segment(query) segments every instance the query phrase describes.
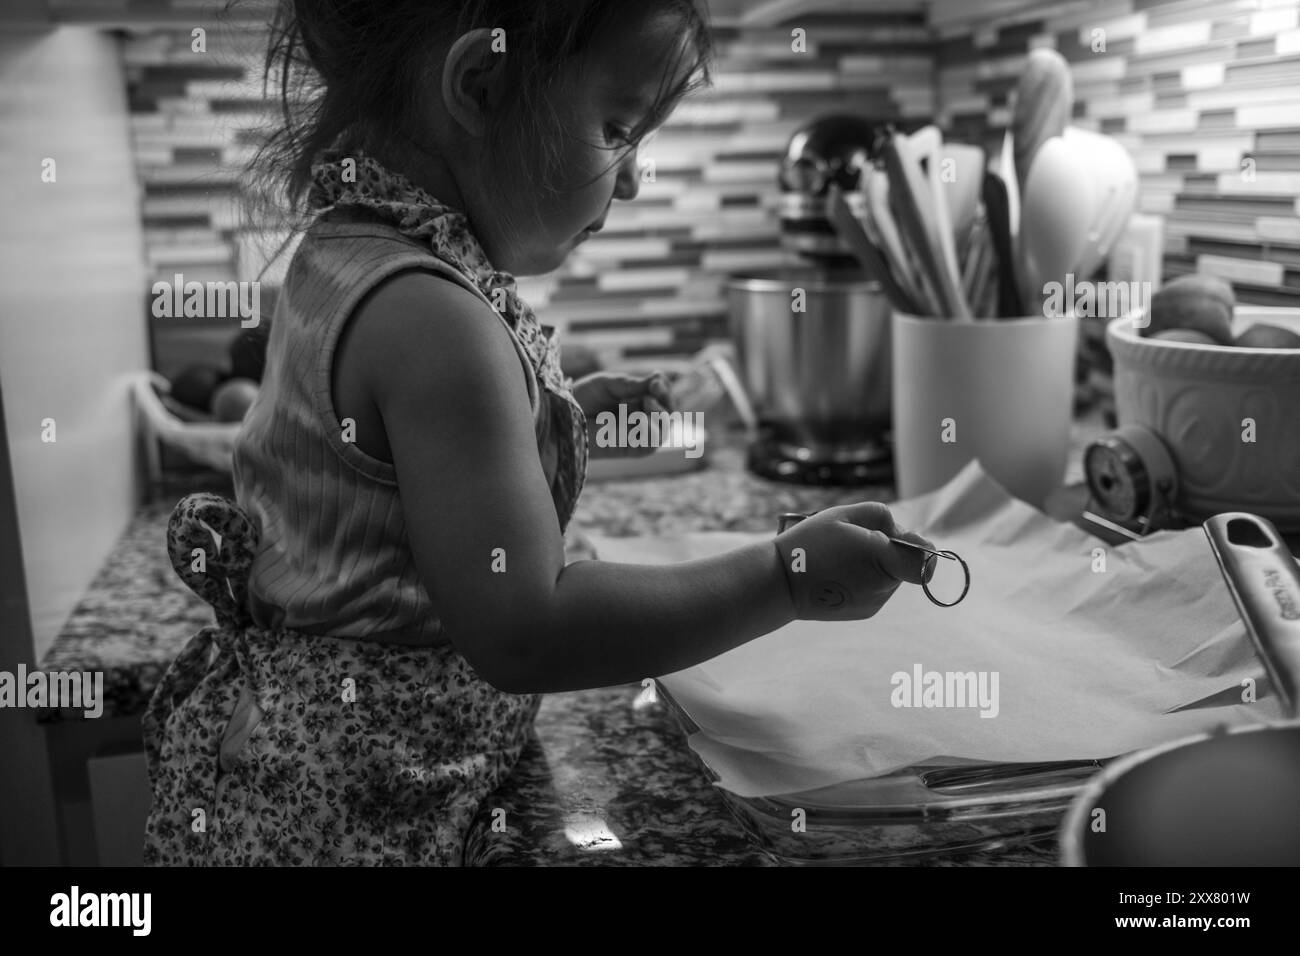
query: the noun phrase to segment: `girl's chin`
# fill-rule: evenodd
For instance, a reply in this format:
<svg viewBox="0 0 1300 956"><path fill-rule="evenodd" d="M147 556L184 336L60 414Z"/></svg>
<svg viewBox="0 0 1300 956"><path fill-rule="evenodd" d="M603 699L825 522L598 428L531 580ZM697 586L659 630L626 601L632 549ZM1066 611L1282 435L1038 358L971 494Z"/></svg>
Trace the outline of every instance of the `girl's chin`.
<svg viewBox="0 0 1300 956"><path fill-rule="evenodd" d="M508 263L504 262L496 267L513 275L520 276L533 276L547 274L561 267L574 251L595 234L595 230L587 228L565 240L555 240L555 245L548 244L522 249L516 247Z"/></svg>
<svg viewBox="0 0 1300 956"><path fill-rule="evenodd" d="M544 275L554 271L562 266L578 243L576 240L570 242L567 246L531 256L527 262L523 262L514 268L509 268L502 270L516 276L533 276Z"/></svg>

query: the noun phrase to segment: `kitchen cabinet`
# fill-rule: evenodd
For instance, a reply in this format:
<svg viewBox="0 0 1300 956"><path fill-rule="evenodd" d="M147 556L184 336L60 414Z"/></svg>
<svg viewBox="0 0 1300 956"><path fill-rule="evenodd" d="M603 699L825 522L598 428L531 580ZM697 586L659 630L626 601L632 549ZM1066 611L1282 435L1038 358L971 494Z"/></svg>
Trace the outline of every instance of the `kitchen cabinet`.
<svg viewBox="0 0 1300 956"><path fill-rule="evenodd" d="M91 758L87 764L97 857L100 866L137 866L143 864L143 833L150 806L151 797L145 756L142 752Z"/></svg>

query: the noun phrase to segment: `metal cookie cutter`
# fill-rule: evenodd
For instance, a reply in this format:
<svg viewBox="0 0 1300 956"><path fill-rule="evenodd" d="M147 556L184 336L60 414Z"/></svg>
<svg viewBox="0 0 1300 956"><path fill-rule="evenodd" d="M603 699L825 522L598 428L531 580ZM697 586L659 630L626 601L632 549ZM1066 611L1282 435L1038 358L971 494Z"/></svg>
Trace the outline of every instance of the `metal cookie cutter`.
<svg viewBox="0 0 1300 956"><path fill-rule="evenodd" d="M932 550L902 539L890 536L889 541L937 557L958 562L963 570L964 584L961 593L956 600L946 603L939 600L931 593L928 587L929 578L923 574L922 588L928 599L934 604L941 607L951 607L962 602L969 590L970 584L969 566L955 552ZM794 524L811 516L816 512L810 514L798 513L783 513L778 518L778 533L782 533Z"/></svg>

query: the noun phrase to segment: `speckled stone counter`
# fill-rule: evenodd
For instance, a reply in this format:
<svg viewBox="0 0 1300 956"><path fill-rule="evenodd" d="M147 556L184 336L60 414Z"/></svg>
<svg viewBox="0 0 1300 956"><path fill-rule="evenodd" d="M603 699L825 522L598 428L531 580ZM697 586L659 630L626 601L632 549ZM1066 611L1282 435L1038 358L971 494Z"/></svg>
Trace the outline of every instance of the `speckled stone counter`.
<svg viewBox="0 0 1300 956"><path fill-rule="evenodd" d="M467 861L479 865L771 865L772 861L746 837L689 747L670 709L636 684L590 691L551 695L544 700L530 744L513 777L487 804L471 838ZM165 548L165 528L174 500L142 507L40 666L46 670L104 671L106 717L139 715L169 663L195 631L213 621L210 608L184 586L170 567ZM784 511L808 511L859 500L893 500L892 487L822 488L773 483L746 472L742 444L731 437L711 447L707 469L674 476L588 484L575 517L578 528L613 536L719 530L773 532L775 516ZM1047 842L1029 847L986 851L937 861L942 865L1054 865L1055 848ZM1083 442L1100 428L1095 421L1075 425L1073 474ZM79 714L46 711L40 720L79 719Z"/></svg>

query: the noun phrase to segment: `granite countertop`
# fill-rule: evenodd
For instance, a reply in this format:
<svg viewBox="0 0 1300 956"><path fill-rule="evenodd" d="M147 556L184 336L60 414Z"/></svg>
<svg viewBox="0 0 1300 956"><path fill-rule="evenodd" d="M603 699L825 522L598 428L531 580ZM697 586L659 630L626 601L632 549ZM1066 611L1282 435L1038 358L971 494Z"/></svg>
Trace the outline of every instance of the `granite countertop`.
<svg viewBox="0 0 1300 956"><path fill-rule="evenodd" d="M669 706L638 684L546 696L531 741L513 777L487 804L472 837L467 862L484 865L770 865L773 861L750 841L690 748ZM40 666L42 670L104 671L104 717L129 717L140 714L168 665L196 630L213 622L211 608L184 586L168 563L164 530L174 502L170 497L142 507ZM779 512L813 510L858 500L894 500L893 487L826 488L774 483L746 472L742 444L730 435L710 448L708 468L686 474L587 485L575 516L576 528L612 536L719 530L772 533ZM943 858L939 865L1051 865L1057 861L1051 841L1018 849L1003 849ZM1103 427L1095 418L1075 422L1070 480L1078 478L1081 447ZM45 711L39 720L80 719L79 712Z"/></svg>

